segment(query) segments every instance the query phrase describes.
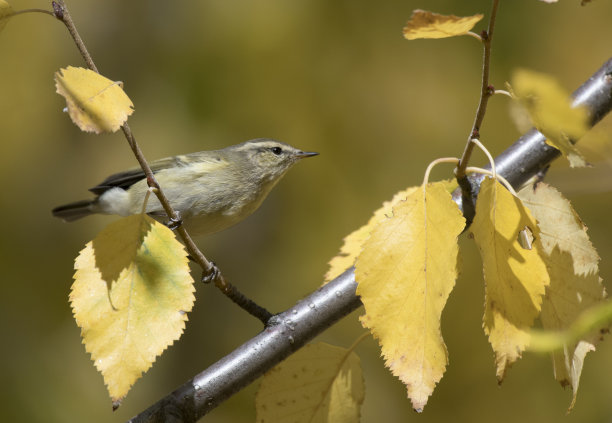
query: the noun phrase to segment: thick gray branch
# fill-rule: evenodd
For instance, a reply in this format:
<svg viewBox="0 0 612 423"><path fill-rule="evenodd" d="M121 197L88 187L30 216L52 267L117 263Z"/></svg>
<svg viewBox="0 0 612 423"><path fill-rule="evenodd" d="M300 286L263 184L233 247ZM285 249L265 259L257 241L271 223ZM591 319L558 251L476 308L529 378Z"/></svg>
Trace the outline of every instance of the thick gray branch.
<svg viewBox="0 0 612 423"><path fill-rule="evenodd" d="M229 397L243 388L346 315L362 305L355 293L356 285L352 267L325 286L316 291L290 309L276 316L274 324L214 364L134 418L129 421L135 423L150 422L195 422ZM532 129L496 158L497 172L506 178L516 188L548 166L560 153L555 149L545 144L543 135ZM574 104L586 105L590 109L592 126L612 109L612 58L586 82L574 94ZM456 192L452 198L462 207L461 192ZM477 176L470 180L476 193L480 180ZM470 214L469 210L464 210L464 214Z"/></svg>

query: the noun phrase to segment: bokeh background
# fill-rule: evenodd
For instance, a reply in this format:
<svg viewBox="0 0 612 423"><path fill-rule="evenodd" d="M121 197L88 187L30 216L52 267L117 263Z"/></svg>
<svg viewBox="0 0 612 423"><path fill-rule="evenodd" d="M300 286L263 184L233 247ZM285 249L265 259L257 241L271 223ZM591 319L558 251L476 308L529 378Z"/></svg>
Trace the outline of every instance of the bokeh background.
<svg viewBox="0 0 612 423"><path fill-rule="evenodd" d="M406 42L400 31L414 8L464 15L489 11L490 1L401 0L367 1L211 0L204 2L81 0L68 3L83 37L104 76L122 81L137 110L129 122L148 159L230 145L256 137L273 137L322 155L296 165L255 215L231 229L199 241L202 249L242 291L273 311L284 310L321 284L327 261L336 254L344 236L368 220L371 212L400 189L420 183L426 164L437 157L461 154L471 126L479 94L481 47L471 37ZM68 303L74 256L113 217L94 217L69 225L51 217L51 207L87 197L87 190L109 174L136 165L125 141L119 134L97 136L81 133L62 112L65 102L54 91L53 75L60 67L84 65L64 27L47 15L33 14L14 18L0 35L0 253L1 277L0 420L6 422L124 422L258 332L261 326L210 287L197 285L197 300L184 336L137 382L119 410L113 413L102 379L84 349ZM612 422L612 346L610 338L587 357L575 411L565 416L571 393L554 382L549 357L527 353L509 372L501 388L496 385L492 352L481 328L484 292L480 264L472 241L462 238L463 270L443 315L443 331L451 357L447 372L420 416L412 411L403 385L385 370L372 339L359 346L367 387L362 421L408 422L475 421ZM551 6L535 0L502 1L495 33L491 82L501 88L518 66L554 74L571 91L612 55L612 2L602 0L581 8L578 0L563 0ZM548 177L569 197L587 225L602 258L601 274L606 282L612 277L612 176L611 117L598 125L598 135L582 143L594 168L571 172L560 159ZM481 138L495 155L520 136L509 116L509 99L502 96L491 99ZM208 422L253 422L255 383L206 416ZM320 336L320 340L347 347L363 331L357 320L360 309ZM16 9L51 6L43 0L11 0ZM433 177L449 177L453 169L440 167ZM473 164L485 163L476 155Z"/></svg>

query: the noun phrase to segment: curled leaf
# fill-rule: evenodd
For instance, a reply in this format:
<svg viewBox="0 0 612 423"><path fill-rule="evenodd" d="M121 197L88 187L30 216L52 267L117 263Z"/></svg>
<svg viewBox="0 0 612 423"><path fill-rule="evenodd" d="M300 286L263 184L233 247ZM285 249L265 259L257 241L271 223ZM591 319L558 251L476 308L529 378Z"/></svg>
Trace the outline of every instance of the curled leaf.
<svg viewBox="0 0 612 423"><path fill-rule="evenodd" d="M435 39L464 35L468 33L474 26L478 22L483 18L483 14L478 14L466 17L460 17L452 15L444 15L418 9L413 11L410 19L407 23L403 30L403 34L406 39L410 40L426 38Z"/></svg>
<svg viewBox="0 0 612 423"><path fill-rule="evenodd" d="M133 112L133 104L121 87L121 83L115 82L91 70L70 66L55 73L56 89L58 94L62 95L66 100L68 112L72 120L81 130L98 134L104 132L116 132Z"/></svg>

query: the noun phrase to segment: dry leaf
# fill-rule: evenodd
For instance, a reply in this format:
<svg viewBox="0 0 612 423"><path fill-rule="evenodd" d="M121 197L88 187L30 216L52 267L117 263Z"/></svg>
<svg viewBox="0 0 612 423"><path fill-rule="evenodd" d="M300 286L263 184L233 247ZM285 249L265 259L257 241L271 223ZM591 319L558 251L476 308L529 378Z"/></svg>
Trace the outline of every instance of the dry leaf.
<svg viewBox="0 0 612 423"><path fill-rule="evenodd" d="M187 315L194 303L194 286L189 271L187 253L169 228L145 215L134 215L119 220L105 228L95 240L87 244L75 261L75 280L70 293L70 300L75 318L80 329L86 349L91 355L96 367L102 374L114 405L117 406L133 384L152 364L159 354L182 335ZM114 249L118 254L111 254Z"/></svg>
<svg viewBox="0 0 612 423"><path fill-rule="evenodd" d="M459 17L452 15L444 15L418 9L413 11L410 19L407 23L403 30L404 37L409 40L425 38L434 39L452 37L466 34L473 28L475 24L483 18L483 14L478 14L466 17Z"/></svg>
<svg viewBox="0 0 612 423"><path fill-rule="evenodd" d="M440 321L442 310L455 283L458 251L457 238L465 226L465 220L443 183L435 183L415 190L393 207L393 216L383 220L373 230L356 262L355 278L358 284L357 291L365 307L365 314L361 319L363 325L368 328L379 341L387 367L407 385L408 395L416 411L422 411L437 382L442 378L448 360L447 351L440 330Z"/></svg>
<svg viewBox="0 0 612 423"><path fill-rule="evenodd" d="M535 188L530 186L523 189L519 195L538 221L545 260L549 269L551 280L542 305L541 319L543 328L550 331L562 331L568 329L584 311L602 303L607 296L598 274L599 257L587 234L587 229L568 201L556 189L540 182ZM584 334L578 341L568 344L561 350L552 352L554 376L563 385L571 385L573 393L570 409L574 406L583 363L586 353L595 349L595 344L599 336L599 328L595 328L595 333Z"/></svg>
<svg viewBox="0 0 612 423"><path fill-rule="evenodd" d="M572 107L572 101L568 92L564 90L556 80L548 75L526 70L517 70L514 74L512 80L513 91L517 98L528 112L535 127L547 137L547 143L560 150L570 163L571 167L580 167L588 165L579 151L572 142L582 137L588 130L588 111L584 106Z"/></svg>
<svg viewBox="0 0 612 423"><path fill-rule="evenodd" d="M98 134L104 132L115 132L125 123L127 119L133 112L133 104L121 87L119 83L112 81L89 69L70 67L55 73L56 91L66 99L68 112L72 120L81 130Z"/></svg>
<svg viewBox="0 0 612 423"><path fill-rule="evenodd" d="M529 341L529 329L540 312L542 300L549 278L546 266L541 256L540 234L535 220L521 202L497 182L490 178L485 178L482 183L476 206L476 214L471 229L482 258L486 290L484 328L496 356L496 374L499 382L503 380L507 368L519 358ZM533 236L532 249L523 248L519 240L519 233L529 227Z"/></svg>

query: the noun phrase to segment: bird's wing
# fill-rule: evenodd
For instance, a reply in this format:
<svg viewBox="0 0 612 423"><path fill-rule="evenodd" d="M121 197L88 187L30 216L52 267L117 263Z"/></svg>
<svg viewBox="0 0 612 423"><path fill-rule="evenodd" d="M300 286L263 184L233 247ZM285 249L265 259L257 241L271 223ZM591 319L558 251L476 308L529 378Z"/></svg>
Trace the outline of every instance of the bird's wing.
<svg viewBox="0 0 612 423"><path fill-rule="evenodd" d="M118 187L123 189L127 189L146 177L142 169L138 168L134 168L129 170L117 173L110 176L96 186L89 189L93 194L100 195L112 188ZM164 158L151 163L151 168L154 174L155 173L168 168L185 166L189 163L185 160L187 156L176 156L174 157Z"/></svg>

